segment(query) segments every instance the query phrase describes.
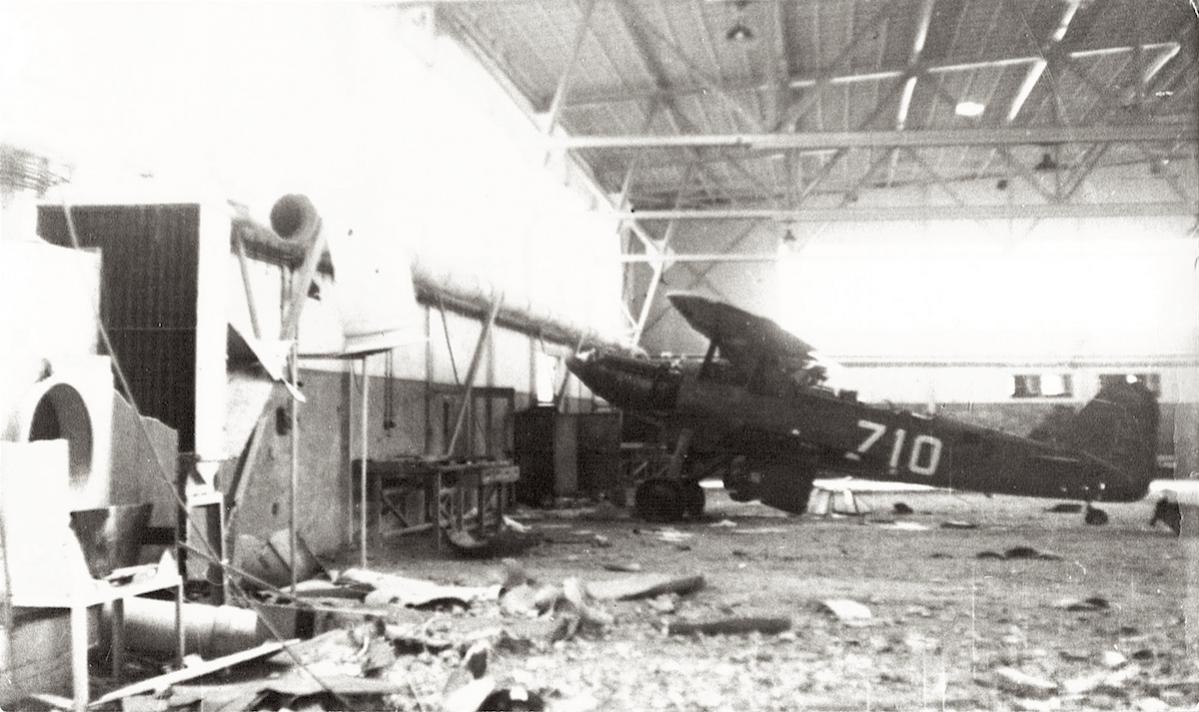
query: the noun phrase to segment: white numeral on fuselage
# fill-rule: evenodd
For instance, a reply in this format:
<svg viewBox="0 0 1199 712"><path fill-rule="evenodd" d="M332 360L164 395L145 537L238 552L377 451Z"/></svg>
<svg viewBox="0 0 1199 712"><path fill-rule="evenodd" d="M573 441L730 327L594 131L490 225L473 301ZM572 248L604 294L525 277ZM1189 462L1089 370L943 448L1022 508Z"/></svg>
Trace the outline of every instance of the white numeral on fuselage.
<svg viewBox="0 0 1199 712"><path fill-rule="evenodd" d="M913 438L907 461L907 470L915 474L930 476L934 475L939 464L942 450L942 441L934 436L921 434ZM858 426L870 432L858 446L856 450L858 454L865 454L883 437L887 430L887 425L866 420L858 420ZM892 473L898 471L906 441L907 431L901 428L895 431L888 465Z"/></svg>

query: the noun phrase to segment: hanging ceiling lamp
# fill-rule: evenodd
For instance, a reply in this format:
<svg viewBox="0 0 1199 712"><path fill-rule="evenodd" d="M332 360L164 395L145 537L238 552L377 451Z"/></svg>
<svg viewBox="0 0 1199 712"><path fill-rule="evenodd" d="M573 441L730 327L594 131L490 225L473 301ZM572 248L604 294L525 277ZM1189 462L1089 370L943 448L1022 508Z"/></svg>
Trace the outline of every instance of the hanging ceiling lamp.
<svg viewBox="0 0 1199 712"><path fill-rule="evenodd" d="M736 21L726 32L725 37L727 41L734 42L747 42L753 40L755 36L754 32L745 22L745 10L749 3L749 0L735 0L734 3L737 13L737 17Z"/></svg>

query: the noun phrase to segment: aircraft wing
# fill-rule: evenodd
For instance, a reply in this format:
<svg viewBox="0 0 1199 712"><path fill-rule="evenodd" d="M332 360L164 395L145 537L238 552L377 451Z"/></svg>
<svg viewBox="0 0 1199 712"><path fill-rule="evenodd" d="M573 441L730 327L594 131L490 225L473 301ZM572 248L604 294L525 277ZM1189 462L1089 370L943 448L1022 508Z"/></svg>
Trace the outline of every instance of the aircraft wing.
<svg viewBox="0 0 1199 712"><path fill-rule="evenodd" d="M715 343L723 356L739 368L751 369L763 356L772 357L780 362L792 362L801 367L813 360L813 347L779 326L772 320L752 314L726 303L687 293L670 293L667 298L694 329Z"/></svg>

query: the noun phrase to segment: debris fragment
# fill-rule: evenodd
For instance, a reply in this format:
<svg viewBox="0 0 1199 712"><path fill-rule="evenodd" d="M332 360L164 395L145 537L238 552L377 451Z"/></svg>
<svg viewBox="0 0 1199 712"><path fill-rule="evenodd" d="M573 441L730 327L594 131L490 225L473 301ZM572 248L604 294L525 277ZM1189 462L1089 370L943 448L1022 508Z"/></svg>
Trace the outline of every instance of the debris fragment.
<svg viewBox="0 0 1199 712"><path fill-rule="evenodd" d="M695 575L676 577L660 574L641 574L623 578L589 583L587 589L591 596L599 600L629 600L652 597L671 592L685 595L703 587L705 581L703 575Z"/></svg>
<svg viewBox="0 0 1199 712"><path fill-rule="evenodd" d="M505 558L501 560L501 569L500 574L501 584L501 592L532 581L532 579L528 574L521 563L515 559L511 558Z"/></svg>
<svg viewBox="0 0 1199 712"><path fill-rule="evenodd" d="M677 544L684 543L695 535L690 533L681 531L673 528L663 528L657 530L653 533L656 539L664 542Z"/></svg>
<svg viewBox="0 0 1199 712"><path fill-rule="evenodd" d="M928 531L930 528L926 525L915 522L903 521L905 522L893 522L887 525L885 528L902 531Z"/></svg>
<svg viewBox="0 0 1199 712"><path fill-rule="evenodd" d="M1057 561L1063 559L1060 555L1053 553L1040 551L1032 547L1026 546L1010 547L1001 554L993 551L987 550L978 553L975 558L982 559L999 559L1016 560L1020 559L1031 560L1044 560Z"/></svg>
<svg viewBox="0 0 1199 712"><path fill-rule="evenodd" d="M1117 669L1105 678L1101 686L1104 688L1115 690L1122 690L1128 683L1141 674L1142 670L1136 663L1132 663Z"/></svg>
<svg viewBox="0 0 1199 712"><path fill-rule="evenodd" d="M1128 661L1126 656L1115 650L1105 650L1101 655L1101 661L1104 666L1109 669L1119 668Z"/></svg>
<svg viewBox="0 0 1199 712"><path fill-rule="evenodd" d="M734 528L738 526L738 523L726 518L719 521L713 523L708 526L716 528Z"/></svg>
<svg viewBox="0 0 1199 712"><path fill-rule="evenodd" d="M662 595L649 599L647 603L651 609L658 613L665 614L670 614L676 612L678 607L678 599L677 594L662 594Z"/></svg>
<svg viewBox="0 0 1199 712"><path fill-rule="evenodd" d="M789 617L733 617L719 619L688 621L672 621L666 625L666 635L690 635L694 634L715 635L734 635L755 632L766 634L777 634L789 629L792 621Z"/></svg>
<svg viewBox="0 0 1199 712"><path fill-rule="evenodd" d="M1064 660L1076 662L1081 662L1091 660L1092 656L1090 652L1078 650L1063 650L1059 652L1059 656Z"/></svg>
<svg viewBox="0 0 1199 712"><path fill-rule="evenodd" d="M546 702L538 693L520 685L513 685L512 687L497 690L491 693L482 703L481 710L505 710L538 711L546 709ZM556 705L553 709L557 710L561 708Z"/></svg>
<svg viewBox="0 0 1199 712"><path fill-rule="evenodd" d="M1081 599L1069 597L1055 601L1052 605L1053 607L1075 612L1105 610L1109 608L1110 604L1105 598L1098 596L1093 596L1085 599Z"/></svg>
<svg viewBox="0 0 1199 712"><path fill-rule="evenodd" d="M948 520L941 523L940 527L943 529L969 530L978 528L978 524L971 522L960 520Z"/></svg>
<svg viewBox="0 0 1199 712"><path fill-rule="evenodd" d="M1013 701L1014 707L1022 712L1055 712L1061 709L1061 700L1057 698L1039 699L1029 699L1019 698Z"/></svg>
<svg viewBox="0 0 1199 712"><path fill-rule="evenodd" d="M372 586L374 590L363 601L369 605L392 604L416 608L437 604L458 605L465 608L475 601L496 600L499 594L499 586L482 586L474 587L442 585L431 581L381 573L361 568L350 568L340 574L339 581Z"/></svg>
<svg viewBox="0 0 1199 712"><path fill-rule="evenodd" d="M1060 555L1048 552L1043 552L1029 546L1017 546L1005 550L1003 557L1010 560L1017 559L1054 560L1054 561L1063 559Z"/></svg>
<svg viewBox="0 0 1199 712"><path fill-rule="evenodd" d="M1082 676L1069 679L1063 682L1061 685L1062 692L1068 695L1080 695L1088 693L1098 688L1104 681L1109 674L1107 671L1097 671Z"/></svg>
<svg viewBox="0 0 1199 712"><path fill-rule="evenodd" d="M135 695L164 689L176 683L197 678L219 670L223 670L244 662L268 656L298 642L294 640L283 642L272 642L264 643L254 648L236 653L147 679L112 691L95 700L92 705L97 706L120 700Z"/></svg>
<svg viewBox="0 0 1199 712"><path fill-rule="evenodd" d="M895 502L892 509L895 515L909 515L914 513L914 511L910 506L903 502Z"/></svg>
<svg viewBox="0 0 1199 712"><path fill-rule="evenodd" d="M476 712L482 707L484 702L495 690L495 680L486 674L489 650L486 644L481 642L473 644L463 655L461 665L453 671L447 681L443 692L442 709L448 712Z"/></svg>
<svg viewBox="0 0 1199 712"><path fill-rule="evenodd" d="M608 571L627 573L637 573L643 570L642 564L635 562L625 562L610 561L602 563L602 568Z"/></svg>
<svg viewBox="0 0 1199 712"><path fill-rule="evenodd" d="M1017 669L1009 667L1000 667L994 671L998 687L1007 691L1026 696L1035 697L1046 697L1057 691L1058 685L1054 682L1045 678L1029 674Z"/></svg>
<svg viewBox="0 0 1199 712"><path fill-rule="evenodd" d="M518 521L504 514L503 519L503 526L521 534L532 532L533 528Z"/></svg>
<svg viewBox="0 0 1199 712"><path fill-rule="evenodd" d="M1134 701L1134 707L1141 712L1166 712L1170 707L1166 702L1160 699L1147 697L1145 698L1139 698Z"/></svg>
<svg viewBox="0 0 1199 712"><path fill-rule="evenodd" d="M1082 511L1082 505L1077 503L1059 503L1044 510L1051 513L1077 513Z"/></svg>
<svg viewBox="0 0 1199 712"><path fill-rule="evenodd" d="M830 612L844 624L856 626L867 625L872 621L872 614L867 606L851 599L827 599L820 602L823 608Z"/></svg>

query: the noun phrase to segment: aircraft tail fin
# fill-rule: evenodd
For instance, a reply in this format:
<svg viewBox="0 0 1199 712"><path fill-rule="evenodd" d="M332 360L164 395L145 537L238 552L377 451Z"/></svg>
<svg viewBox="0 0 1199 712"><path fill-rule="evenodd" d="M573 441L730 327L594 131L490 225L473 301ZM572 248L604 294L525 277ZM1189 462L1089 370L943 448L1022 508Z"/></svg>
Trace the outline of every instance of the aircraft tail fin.
<svg viewBox="0 0 1199 712"><path fill-rule="evenodd" d="M1084 406L1074 418L1055 429L1057 438L1062 444L1089 454L1119 469L1127 478L1126 492L1109 492L1109 495L1135 498L1142 495L1157 472L1156 457L1157 434L1160 416L1156 396L1142 384L1118 382L1104 385L1095 398Z"/></svg>

